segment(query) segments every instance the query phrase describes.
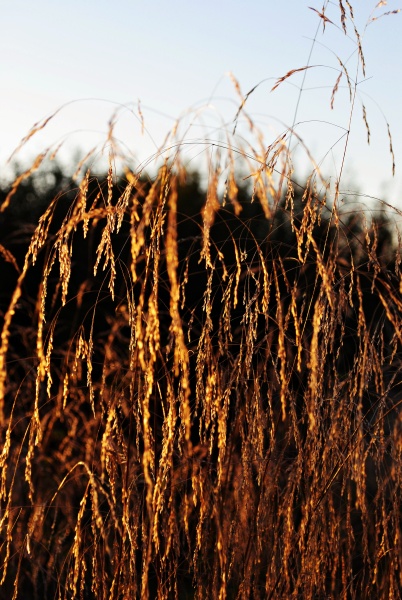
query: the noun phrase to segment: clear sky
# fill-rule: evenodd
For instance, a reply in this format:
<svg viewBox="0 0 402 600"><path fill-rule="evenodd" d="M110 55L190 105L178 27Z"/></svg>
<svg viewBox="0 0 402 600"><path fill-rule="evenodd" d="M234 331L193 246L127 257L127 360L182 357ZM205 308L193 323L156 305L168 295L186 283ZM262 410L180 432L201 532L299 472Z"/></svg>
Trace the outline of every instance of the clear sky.
<svg viewBox="0 0 402 600"><path fill-rule="evenodd" d="M121 112L117 133L140 163L151 155L179 116L191 108L200 109L200 117L188 133L189 139L200 139L206 131L218 140L220 123L230 123L236 113L239 100L228 73L233 72L245 94L259 82L263 82L250 96L246 108L263 130L267 146L285 128L292 125L303 73L297 73L271 93L275 79L306 65L320 19L308 6L321 10L323 0L116 0L0 0L1 35L0 40L0 160L4 174L6 159L33 124L65 105L44 130L30 141L20 156L24 159L65 138L65 156L78 148L84 152L101 140L107 130L107 123L117 104L129 104L134 111ZM382 17L367 27L363 39L367 70L365 82L360 68L358 76L359 85L342 189L352 189L387 200L402 209L402 14ZM327 176L335 177L340 168L345 139L338 141L348 126L350 110L349 94L342 79L333 110L330 106L331 92L338 74L337 54L346 65L352 79L356 74L356 46L352 26L348 24L349 39L339 27L339 2L334 0L329 7L327 15L337 26L327 23L325 36L320 28L309 64L321 65L307 71L296 120L298 131ZM355 0L355 22L361 34L376 2ZM383 113L390 125L396 161L396 177L392 177L386 124ZM389 0L386 6L378 7L373 16L399 8L402 2ZM365 103L372 142L367 146L361 101ZM147 131L142 134L136 110L140 98ZM295 151L296 164L304 165L301 151ZM201 117L206 129L199 127Z"/></svg>

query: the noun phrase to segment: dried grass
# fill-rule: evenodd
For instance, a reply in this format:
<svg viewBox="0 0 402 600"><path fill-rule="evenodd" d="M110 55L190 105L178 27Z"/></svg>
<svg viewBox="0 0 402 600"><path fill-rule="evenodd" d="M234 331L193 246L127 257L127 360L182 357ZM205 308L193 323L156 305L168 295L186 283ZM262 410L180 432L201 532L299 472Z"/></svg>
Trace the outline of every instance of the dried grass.
<svg viewBox="0 0 402 600"><path fill-rule="evenodd" d="M256 135L256 150L222 142L220 155L211 147L208 185L202 209L184 205L181 196L187 174L181 163L181 140L169 140L175 158L166 159L152 183L127 168L124 186L117 175L118 151L110 124L108 175L97 180L88 168L68 206L57 196L40 218L21 267L7 247L0 246L1 256L15 268L18 278L3 319L0 354L1 467L1 595L12 598L262 598L400 598L402 586L401 489L402 484L401 373L402 314L400 250L382 238L378 220L368 224L365 214L348 214L338 209L338 185L333 204L327 200L328 184L315 168L302 193L292 178L293 169L286 141L281 138L266 146L248 114L245 121ZM249 163L250 203L241 195L233 157L237 152ZM341 28L355 30L361 69L365 66L361 39L354 24L352 6L340 2ZM2 207L5 212L19 186L44 158L45 152L16 180ZM35 298L25 298L25 282L36 268L41 277ZM353 104L356 90L343 62L330 99L333 104L342 72L348 79ZM319 16L326 28L334 24L325 14L326 3ZM242 102L236 118L245 113L245 98L236 84ZM30 327L20 317L29 304ZM93 272L82 270L84 256ZM276 87L300 68L279 79Z"/></svg>

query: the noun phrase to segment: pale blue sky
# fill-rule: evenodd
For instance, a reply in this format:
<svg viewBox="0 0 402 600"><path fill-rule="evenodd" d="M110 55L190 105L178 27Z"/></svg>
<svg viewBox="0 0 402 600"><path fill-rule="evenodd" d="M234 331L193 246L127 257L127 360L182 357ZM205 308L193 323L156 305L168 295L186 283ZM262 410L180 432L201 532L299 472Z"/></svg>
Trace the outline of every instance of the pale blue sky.
<svg viewBox="0 0 402 600"><path fill-rule="evenodd" d="M25 159L67 135L65 155L75 148L86 150L101 140L116 103L137 103L139 98L150 135L142 135L137 119L128 112L121 116L118 133L140 162L151 155L162 141L176 118L190 107L210 105L202 114L207 128L219 123L217 115L229 124L236 112L238 99L227 73L233 72L245 93L256 84L267 78L250 97L246 107L262 128L268 145L286 125L292 125L302 74L295 75L274 92L270 92L275 79L290 70L306 65L319 18L308 6L321 10L323 0L205 0L198 2L191 0L67 0L0 0L1 35L0 44L0 160L2 165L32 125L67 102L78 101L65 107L41 134L31 140L20 157ZM368 80L359 84L371 130L371 146L367 146L360 99L356 104L343 188L352 186L367 194L384 198L402 208L402 66L402 14L382 18L368 27L363 42L366 59ZM323 66L308 71L296 121L308 121L297 129L319 162L326 156L322 169L332 178L339 172L343 143L337 141L348 124L350 108L347 90L340 90L333 111L329 110L331 89L336 81L338 64L333 51L346 63L351 77L356 73L355 41L345 37L341 30L328 24L324 37L321 27L310 64ZM375 2L355 0L355 21L362 32ZM386 126L375 100L390 123L397 166L396 178L392 178ZM375 15L402 7L402 1L389 0ZM333 1L327 16L339 23L339 2ZM191 139L203 136L202 130L195 126L188 135ZM295 160L305 164L299 151Z"/></svg>

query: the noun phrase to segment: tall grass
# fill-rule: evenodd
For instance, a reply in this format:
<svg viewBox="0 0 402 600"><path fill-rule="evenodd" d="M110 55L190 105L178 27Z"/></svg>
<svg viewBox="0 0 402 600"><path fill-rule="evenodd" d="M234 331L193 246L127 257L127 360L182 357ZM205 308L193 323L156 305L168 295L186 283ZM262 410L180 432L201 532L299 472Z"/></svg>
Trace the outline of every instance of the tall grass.
<svg viewBox="0 0 402 600"><path fill-rule="evenodd" d="M87 166L90 156L77 166L77 183L47 203L32 234L20 231L18 243L4 233L0 250L9 281L16 282L4 309L0 351L1 483L1 598L245 598L400 598L402 586L402 486L401 371L402 314L400 241L385 215L370 219L366 212L339 208L339 179L333 192L316 166L302 188L294 182L289 140L296 130L267 144L246 112L247 95L243 97L236 119L245 118L255 143L241 142L231 130L209 149L207 189L202 192L183 165L183 142L174 132L164 147L162 165L153 180L128 169L111 126L106 146L109 159L108 175L96 177ZM51 153L42 153L28 170L17 177L1 207L7 216L25 181ZM339 2L340 26L353 31L353 12L349 2ZM339 75L347 80L353 104L357 86L341 60ZM239 187L238 156L242 162L250 188ZM359 68L365 70L361 37L355 29Z"/></svg>

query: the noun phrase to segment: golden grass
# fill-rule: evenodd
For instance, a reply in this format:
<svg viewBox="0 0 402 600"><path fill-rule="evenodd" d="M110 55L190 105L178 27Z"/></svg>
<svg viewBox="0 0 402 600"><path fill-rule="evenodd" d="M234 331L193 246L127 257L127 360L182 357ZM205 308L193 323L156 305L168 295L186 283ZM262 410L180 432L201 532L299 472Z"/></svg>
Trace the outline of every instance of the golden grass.
<svg viewBox="0 0 402 600"><path fill-rule="evenodd" d="M315 167L302 192L292 179L293 169L286 139L279 138L267 146L245 110L246 100L236 82L242 101L236 118L245 115L257 147L235 145L229 132L219 154L211 147L207 190L200 211L183 200L188 174L182 164L181 140L168 141L173 150L151 182L126 167L124 180L116 174L120 152L113 135L113 119L108 139L109 171L99 179L87 168L74 194L57 195L40 217L21 266L2 241L0 255L16 272L16 283L3 316L0 354L1 476L1 598L198 598L308 598L400 598L402 586L402 431L400 422L402 317L400 245L384 238L385 222L338 209L339 184L330 204L329 186ZM248 166L249 200L238 184L235 155L241 155ZM5 214L21 184L46 156L44 152L12 186L2 208ZM342 28L354 21L350 3L339 1ZM344 73L353 97L357 91L342 61L331 103ZM360 66L365 69L361 38L355 28ZM327 27L333 22L322 12L319 16ZM278 86L298 68L277 81Z"/></svg>

